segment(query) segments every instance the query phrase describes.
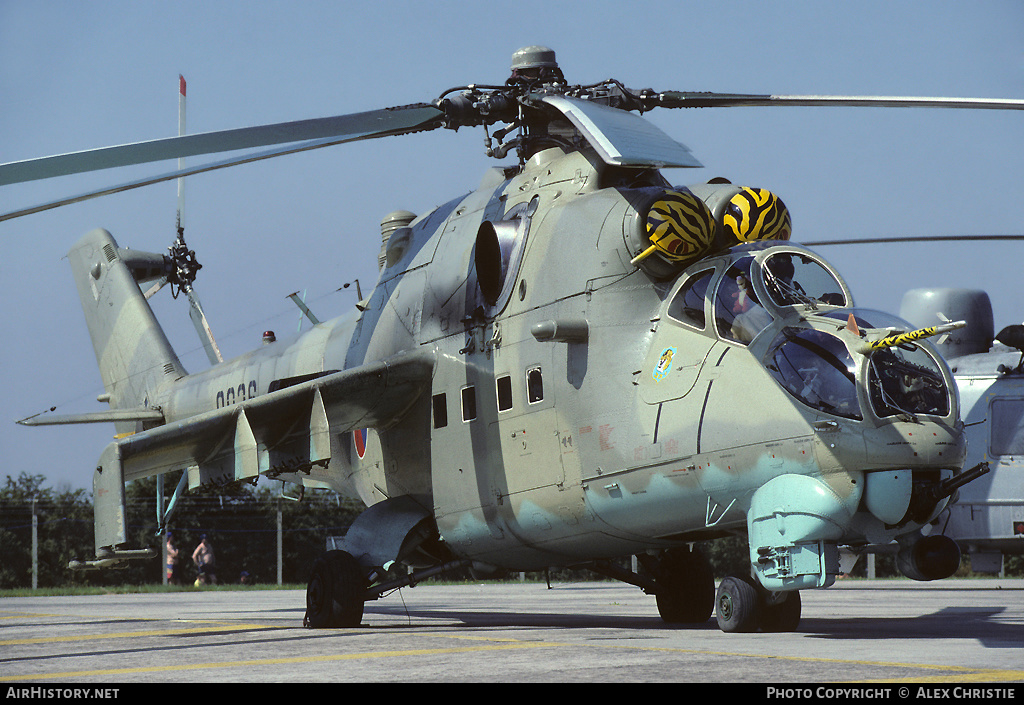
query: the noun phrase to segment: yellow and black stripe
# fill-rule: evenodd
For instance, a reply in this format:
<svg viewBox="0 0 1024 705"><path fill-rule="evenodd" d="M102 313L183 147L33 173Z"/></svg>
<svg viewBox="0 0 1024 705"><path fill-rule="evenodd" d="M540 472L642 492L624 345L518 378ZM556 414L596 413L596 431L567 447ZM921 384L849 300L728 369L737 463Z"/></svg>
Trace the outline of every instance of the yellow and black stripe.
<svg viewBox="0 0 1024 705"><path fill-rule="evenodd" d="M791 220L788 210L780 198L768 190L743 187L741 191L730 199L724 210L722 220L726 232L737 244L762 240L789 240L792 230Z"/></svg>
<svg viewBox="0 0 1024 705"><path fill-rule="evenodd" d="M646 218L646 229L651 245L638 259L657 252L670 262L679 263L688 263L707 253L712 244L715 230L712 213L701 200L689 192L666 191L649 207Z"/></svg>

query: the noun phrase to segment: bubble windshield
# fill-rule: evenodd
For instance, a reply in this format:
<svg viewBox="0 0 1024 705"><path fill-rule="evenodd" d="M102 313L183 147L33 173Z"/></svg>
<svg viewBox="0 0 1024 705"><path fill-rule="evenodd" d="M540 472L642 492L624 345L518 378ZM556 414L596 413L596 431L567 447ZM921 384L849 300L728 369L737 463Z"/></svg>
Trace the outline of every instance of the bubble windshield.
<svg viewBox="0 0 1024 705"><path fill-rule="evenodd" d="M819 262L811 257L801 253L791 252L780 252L771 255L764 260L762 268L765 288L774 303L780 306L788 306L802 304L844 306L849 305L843 292L843 287L833 274Z"/></svg>
<svg viewBox="0 0 1024 705"><path fill-rule="evenodd" d="M880 417L902 416L912 418L920 414L945 416L950 413L951 397L939 363L925 348L913 343L904 343L874 350L868 354L868 390L873 411ZM859 329L890 329L894 332L906 332L913 329L912 325L900 318L883 312L863 309L843 309L826 312L825 317L847 320L852 313Z"/></svg>
<svg viewBox="0 0 1024 705"><path fill-rule="evenodd" d="M923 346L912 343L903 343L873 350L867 356L867 387L872 410L880 417L893 416L913 417L919 414L942 416L949 414L950 396L940 365ZM860 328L887 328L900 334L914 329L912 325L900 318L875 310L849 308L826 313L826 317L847 320L851 313Z"/></svg>
<svg viewBox="0 0 1024 705"><path fill-rule="evenodd" d="M772 316L761 304L751 284L751 268L755 258L749 256L738 260L727 270L718 287L715 299L714 311L717 331L722 338L744 344L750 343L757 334L772 322Z"/></svg>
<svg viewBox="0 0 1024 705"><path fill-rule="evenodd" d="M819 330L787 327L772 341L766 361L767 369L780 385L800 401L814 409L838 416L855 419L863 419L858 400L854 360L841 339Z"/></svg>

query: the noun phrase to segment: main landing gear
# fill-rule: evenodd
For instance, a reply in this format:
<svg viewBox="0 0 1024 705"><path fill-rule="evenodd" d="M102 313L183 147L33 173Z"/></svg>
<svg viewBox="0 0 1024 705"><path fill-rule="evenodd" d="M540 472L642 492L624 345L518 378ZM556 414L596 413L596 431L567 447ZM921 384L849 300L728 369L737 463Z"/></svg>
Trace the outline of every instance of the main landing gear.
<svg viewBox="0 0 1024 705"><path fill-rule="evenodd" d="M303 621L305 627L317 629L324 628L345 628L358 627L362 621L364 602L378 599L384 594L401 587L414 586L421 580L447 571L469 566L471 561L457 560L437 564L421 569L404 571L400 568L389 573L380 569L363 567L348 551L332 550L321 555L313 564L306 594L306 611Z"/></svg>
<svg viewBox="0 0 1024 705"><path fill-rule="evenodd" d="M304 619L304 625L311 628L354 627L359 625L362 619L367 582L363 570L354 557L343 550L329 551L317 558L313 565L306 595L307 610Z"/></svg>
<svg viewBox="0 0 1024 705"><path fill-rule="evenodd" d="M655 594L659 613L664 621L671 624L705 624L713 613L721 630L727 632L775 632L794 631L800 622L801 604L799 591L772 593L762 587L751 577L730 576L722 580L716 592L712 569L700 550L683 548L666 551L659 556L643 555L638 557L649 577L618 568L612 564L601 562L587 566L595 571L639 586L646 592ZM349 553L335 549L320 556L313 565L307 591L304 626L312 628L349 628L360 626L365 601L377 599L384 593L405 586L414 585L421 579L455 568L469 566L470 562L457 560L402 574L385 574L364 567Z"/></svg>
<svg viewBox="0 0 1024 705"><path fill-rule="evenodd" d="M710 564L699 549L682 549L666 550L654 564L645 560L645 567L655 575L657 586L655 595L660 616L665 622L673 624L701 624L708 620L714 608L715 592L714 580Z"/></svg>
<svg viewBox="0 0 1024 705"><path fill-rule="evenodd" d="M765 590L754 578L730 576L722 580L716 592L712 571L708 561L698 549L670 549L656 559L649 556L640 558L645 567L656 579L655 591L659 613L664 621L671 624L701 624L706 622L713 612L720 629L726 632L750 632L760 630L767 632L795 631L799 623L801 610L800 594L796 591L775 593Z"/></svg>

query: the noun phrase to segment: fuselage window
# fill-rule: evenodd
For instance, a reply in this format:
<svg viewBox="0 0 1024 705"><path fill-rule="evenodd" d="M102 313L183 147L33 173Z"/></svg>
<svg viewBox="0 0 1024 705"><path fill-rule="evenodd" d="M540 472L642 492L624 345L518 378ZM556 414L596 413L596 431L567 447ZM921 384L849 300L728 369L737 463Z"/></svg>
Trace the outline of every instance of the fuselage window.
<svg viewBox="0 0 1024 705"><path fill-rule="evenodd" d="M541 367L532 368L527 371L527 386L528 400L530 404L538 403L544 399L543 381Z"/></svg>
<svg viewBox="0 0 1024 705"><path fill-rule="evenodd" d="M446 394L442 393L432 396L433 421L433 427L437 429L446 427L448 423L447 415Z"/></svg>
<svg viewBox="0 0 1024 705"><path fill-rule="evenodd" d="M991 438L990 443L992 455L1024 455L1024 399L996 399L991 402L990 411L991 422L990 427Z"/></svg>
<svg viewBox="0 0 1024 705"><path fill-rule="evenodd" d="M462 389L461 395L462 405L462 419L466 422L474 420L477 417L475 387L471 386Z"/></svg>
<svg viewBox="0 0 1024 705"><path fill-rule="evenodd" d="M496 384L498 411L501 412L511 410L513 405L512 381L510 376L507 375L497 378Z"/></svg>
<svg viewBox="0 0 1024 705"><path fill-rule="evenodd" d="M690 278L680 289L669 305L668 314L671 318L704 330L706 321L704 304L706 295L714 270L710 270L698 274Z"/></svg>

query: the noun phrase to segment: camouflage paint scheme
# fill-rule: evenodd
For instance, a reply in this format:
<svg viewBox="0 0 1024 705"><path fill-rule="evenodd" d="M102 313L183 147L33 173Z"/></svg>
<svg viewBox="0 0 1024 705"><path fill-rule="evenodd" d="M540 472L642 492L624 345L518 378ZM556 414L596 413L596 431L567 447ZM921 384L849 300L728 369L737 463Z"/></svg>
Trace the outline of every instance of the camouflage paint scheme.
<svg viewBox="0 0 1024 705"><path fill-rule="evenodd" d="M966 446L954 394L945 414L906 420L871 415L866 386L868 358L855 350L865 334L821 314L852 308L852 297L833 269L802 247L778 240L741 245L684 267L667 268L664 259L638 269L629 260L646 246L643 204L670 187L657 171L618 170L582 153L540 150L521 169L490 169L477 191L398 227L384 245L379 281L357 309L291 340L278 341L200 373L187 375L167 343L112 237L103 231L90 232L72 250L71 259L112 409L157 409L163 421L122 422L97 471L97 554L125 542L117 497L123 481L187 468L190 488L248 480L259 474L354 495L368 505L410 496L432 520L451 554L518 571L640 553L738 532L751 532L751 557L756 567L759 548L813 545L823 563L808 576L759 573L775 590L829 585L839 571L834 546L879 543L914 534L946 503L916 522L899 518L910 504L912 478L919 469L950 477L962 466ZM775 306L769 324L747 344L723 337L712 324L716 285L737 260L761 262L778 251L810 256L836 278L844 306ZM772 379L762 360L782 328L817 328L848 344L864 419L843 418L801 403ZM693 275L713 270L703 330L670 317L668 303ZM491 223L505 249L494 262L481 261L480 225ZM700 185L692 187L714 211L737 187ZM872 487L897 505L870 510L863 500ZM769 300L764 278L751 277L761 302ZM952 386L949 369L937 362L946 391ZM475 411L463 411L471 388Z"/></svg>

